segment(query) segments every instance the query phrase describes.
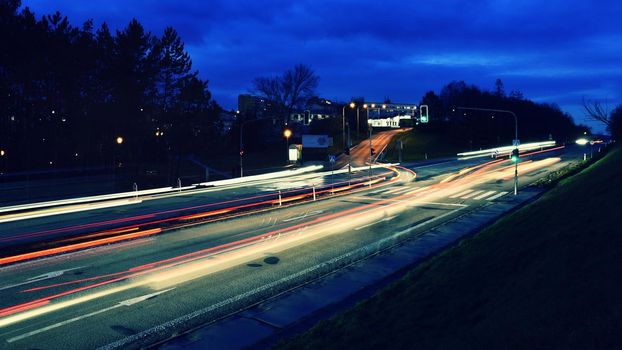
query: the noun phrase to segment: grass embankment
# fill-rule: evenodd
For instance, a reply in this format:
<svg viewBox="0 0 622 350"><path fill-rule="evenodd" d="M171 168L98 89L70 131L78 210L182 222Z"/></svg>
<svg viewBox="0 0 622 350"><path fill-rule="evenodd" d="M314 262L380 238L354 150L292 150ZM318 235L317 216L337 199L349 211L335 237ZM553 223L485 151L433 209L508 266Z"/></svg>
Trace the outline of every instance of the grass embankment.
<svg viewBox="0 0 622 350"><path fill-rule="evenodd" d="M428 159L454 156L459 152L464 151L464 147L453 144L450 140L444 133L436 131L422 130L415 129L409 132L405 132L400 134L392 140L387 148L388 150L386 160L390 162L398 161L399 157L397 149L397 141L401 140L403 145L402 158L403 162L421 160L426 159L426 154Z"/></svg>
<svg viewBox="0 0 622 350"><path fill-rule="evenodd" d="M622 207L619 202L622 197L622 149L617 148L585 170L561 181L549 192L537 201L508 216L471 238L422 264L398 281L349 311L323 322L282 347L316 349L374 348L519 349L605 349L622 348Z"/></svg>

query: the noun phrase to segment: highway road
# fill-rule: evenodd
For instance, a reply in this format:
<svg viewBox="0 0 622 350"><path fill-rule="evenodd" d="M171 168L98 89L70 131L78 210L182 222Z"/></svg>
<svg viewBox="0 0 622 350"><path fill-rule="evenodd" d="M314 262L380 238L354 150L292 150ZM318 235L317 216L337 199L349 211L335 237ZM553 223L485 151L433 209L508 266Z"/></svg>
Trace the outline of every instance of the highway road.
<svg viewBox="0 0 622 350"><path fill-rule="evenodd" d="M338 196L260 211L169 231L136 239L0 267L0 349L137 348L231 313L406 239L416 239L422 232L464 213L507 200L512 191L513 165L506 160L474 159L466 161L455 160L406 168L396 168L397 175L390 180ZM581 158L581 150L569 148L523 158L519 167L523 187ZM256 188L248 187L244 195L257 192ZM201 194L204 201L214 194ZM96 220L90 216L81 220Z"/></svg>
<svg viewBox="0 0 622 350"><path fill-rule="evenodd" d="M146 195L135 198L124 198L93 203L79 203L50 208L38 208L15 213L3 213L0 218L0 265L4 264L2 258L20 253L31 251L34 243L38 243L37 249L56 247L66 242L80 243L98 238L120 236L121 231L136 234L135 228L159 228L199 221L211 220L238 215L242 212L269 208L279 204L289 204L294 200L312 200L314 188L317 198L351 186L353 190L366 185L369 173L366 169L351 174L327 172L297 175L286 179L279 178L213 187ZM381 168L374 168L372 172L372 179L385 181L393 177L396 172Z"/></svg>
<svg viewBox="0 0 622 350"><path fill-rule="evenodd" d="M396 129L372 132L372 147L375 153L372 160L375 160L380 154L389 144L392 139L398 134L409 130L411 129L406 128ZM365 165L369 163L370 152L369 151L369 138L352 147L350 151L350 161L352 165L356 167ZM343 167L348 165L348 156L342 153L337 160L336 167Z"/></svg>

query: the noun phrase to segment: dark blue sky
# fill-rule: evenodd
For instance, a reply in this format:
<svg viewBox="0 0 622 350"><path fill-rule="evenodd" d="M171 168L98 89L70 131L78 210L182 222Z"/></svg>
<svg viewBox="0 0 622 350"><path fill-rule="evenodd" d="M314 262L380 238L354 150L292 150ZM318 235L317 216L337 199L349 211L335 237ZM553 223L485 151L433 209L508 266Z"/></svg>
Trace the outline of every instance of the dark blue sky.
<svg viewBox="0 0 622 350"><path fill-rule="evenodd" d="M545 1L517 0L440 0L434 1L354 0L248 1L220 0L201 1L159 0L86 0L23 0L24 4L40 15L59 10L76 25L91 17L98 27L104 20L114 29L122 28L135 16L150 31L159 36L168 24L177 29L203 78L210 79L209 87L217 101L226 108L235 108L238 94L248 92L254 77L277 74L297 63L304 63L314 68L321 78L319 91L322 96L344 101L354 96L363 96L370 100L380 100L387 96L398 102L418 102L427 89L437 91L450 80L461 80L492 90L496 77L504 80L506 91L521 90L526 97L538 101L556 103L580 122L585 122L580 106L582 97L607 99L611 106L622 102L622 0L595 1L551 0Z"/></svg>

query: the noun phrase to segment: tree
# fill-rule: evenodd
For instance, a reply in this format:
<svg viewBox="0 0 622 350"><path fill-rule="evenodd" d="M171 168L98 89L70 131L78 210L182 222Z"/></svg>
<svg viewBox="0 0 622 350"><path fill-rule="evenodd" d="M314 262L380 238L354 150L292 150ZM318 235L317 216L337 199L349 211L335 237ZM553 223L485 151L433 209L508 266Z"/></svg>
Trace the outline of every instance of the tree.
<svg viewBox="0 0 622 350"><path fill-rule="evenodd" d="M602 101L596 100L591 100L583 98L582 102L584 109L585 114L587 119L593 121L598 122L604 124L608 128L610 127L611 121L609 117L608 107L606 103L603 105Z"/></svg>
<svg viewBox="0 0 622 350"><path fill-rule="evenodd" d="M505 95L504 85L501 79L497 78L495 82L495 96L500 97L504 97Z"/></svg>
<svg viewBox="0 0 622 350"><path fill-rule="evenodd" d="M180 84L188 75L193 65L188 53L184 50L184 45L177 33L172 27L167 27L164 31L164 33L158 44L160 72L159 81L159 93L161 100L161 104L165 111L172 107L171 102L173 96L179 93Z"/></svg>
<svg viewBox="0 0 622 350"><path fill-rule="evenodd" d="M616 140L622 140L622 105L619 105L611 112L610 117L609 130L612 136Z"/></svg>
<svg viewBox="0 0 622 350"><path fill-rule="evenodd" d="M310 67L303 64L298 64L292 69L288 69L282 76L256 78L253 83L256 91L264 97L273 103L278 114L285 114L284 117L288 120L291 113L295 107L303 107L309 99L314 96L317 87L319 82L319 78Z"/></svg>
<svg viewBox="0 0 622 350"><path fill-rule="evenodd" d="M430 122L436 122L441 120L442 110L442 104L440 98L432 91L428 91L423 97L420 102L420 105L428 105L428 113Z"/></svg>

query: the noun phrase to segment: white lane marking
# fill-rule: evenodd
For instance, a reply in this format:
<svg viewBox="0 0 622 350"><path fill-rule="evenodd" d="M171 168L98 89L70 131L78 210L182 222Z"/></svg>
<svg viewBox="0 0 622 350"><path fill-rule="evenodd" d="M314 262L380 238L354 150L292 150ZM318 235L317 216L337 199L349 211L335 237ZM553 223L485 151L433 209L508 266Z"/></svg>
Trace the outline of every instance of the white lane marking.
<svg viewBox="0 0 622 350"><path fill-rule="evenodd" d="M320 214L324 212L323 210L316 210L318 211L307 212L302 215L295 217L290 218L282 220L282 222L288 222L297 220L302 219Z"/></svg>
<svg viewBox="0 0 622 350"><path fill-rule="evenodd" d="M473 192L464 196L463 196L459 198L466 199L467 199L479 194L480 194L485 191L477 191Z"/></svg>
<svg viewBox="0 0 622 350"><path fill-rule="evenodd" d="M29 278L25 282L4 286L0 287L0 291L3 290L28 284L34 283L45 280L61 276L66 272L83 268L87 267L85 266L78 267L67 269L49 272L45 274Z"/></svg>
<svg viewBox="0 0 622 350"><path fill-rule="evenodd" d="M389 221L397 217L398 216L393 216L385 218L384 218L378 221L368 224L355 228L355 230L360 230L374 225L379 223Z"/></svg>
<svg viewBox="0 0 622 350"><path fill-rule="evenodd" d="M496 195L486 199L486 200L491 201L498 198L503 196L509 192L500 192L500 193Z"/></svg>
<svg viewBox="0 0 622 350"><path fill-rule="evenodd" d="M400 187L402 186L395 188L391 190L386 191L384 194L391 194L396 192L401 191L405 188L404 187Z"/></svg>
<svg viewBox="0 0 622 350"><path fill-rule="evenodd" d="M369 192L365 193L368 195L373 195L385 192L386 191L388 190L386 188L382 188L382 189Z"/></svg>
<svg viewBox="0 0 622 350"><path fill-rule="evenodd" d="M478 200L480 200L484 198L492 195L496 193L496 191L488 191L478 196L473 198L473 199Z"/></svg>
<svg viewBox="0 0 622 350"><path fill-rule="evenodd" d="M396 191L392 194L400 194L416 189L411 187L408 187L404 188L405 189L398 191Z"/></svg>
<svg viewBox="0 0 622 350"><path fill-rule="evenodd" d="M461 208L469 206L466 204L451 203L433 202L417 202L419 203L412 204L413 207L424 205L435 205L448 206L461 207Z"/></svg>
<svg viewBox="0 0 622 350"><path fill-rule="evenodd" d="M79 316L57 323L14 337L7 339L7 342L11 343L43 332L63 326L86 318L90 317L124 306L130 306L150 299L174 289L176 288L174 287L165 290L122 301L115 305L99 310L83 315Z"/></svg>
<svg viewBox="0 0 622 350"><path fill-rule="evenodd" d="M460 192L449 197L450 198L455 198L460 197L464 195L474 191L475 190L469 189L471 190L465 190L467 191Z"/></svg>

